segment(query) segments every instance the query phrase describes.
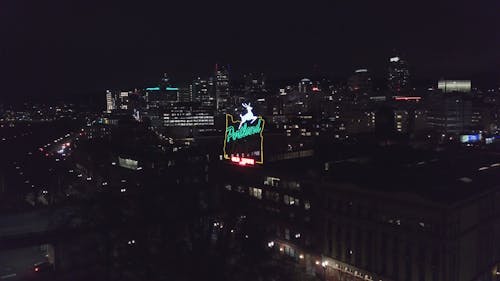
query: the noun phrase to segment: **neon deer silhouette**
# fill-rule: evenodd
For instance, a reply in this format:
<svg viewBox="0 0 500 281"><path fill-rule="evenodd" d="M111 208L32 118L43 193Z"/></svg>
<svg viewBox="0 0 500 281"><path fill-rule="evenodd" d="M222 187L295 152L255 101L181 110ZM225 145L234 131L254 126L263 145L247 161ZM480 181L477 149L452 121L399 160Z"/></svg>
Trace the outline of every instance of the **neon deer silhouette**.
<svg viewBox="0 0 500 281"><path fill-rule="evenodd" d="M240 114L241 121L239 125L239 130L243 124L248 121L254 122L257 118L258 117L254 116L252 111L253 109L250 105L250 103L246 104L247 103L242 103L242 105L247 111L248 112L243 115Z"/></svg>

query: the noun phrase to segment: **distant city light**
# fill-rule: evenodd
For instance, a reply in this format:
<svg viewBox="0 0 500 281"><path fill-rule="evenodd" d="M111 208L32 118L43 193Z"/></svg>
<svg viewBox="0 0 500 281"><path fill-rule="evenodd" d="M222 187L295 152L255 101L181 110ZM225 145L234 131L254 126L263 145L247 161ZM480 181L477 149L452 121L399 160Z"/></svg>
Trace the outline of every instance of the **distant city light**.
<svg viewBox="0 0 500 281"><path fill-rule="evenodd" d="M421 100L421 97L415 96L395 96L394 99L398 101L417 101L417 102Z"/></svg>
<svg viewBox="0 0 500 281"><path fill-rule="evenodd" d="M461 135L460 138L460 142L463 143L472 143L481 141L482 137L481 134L473 134L471 135Z"/></svg>
<svg viewBox="0 0 500 281"><path fill-rule="evenodd" d="M162 88L158 87L150 87L145 89L148 91L158 91ZM176 87L166 87L165 89L168 91L177 91L180 89Z"/></svg>

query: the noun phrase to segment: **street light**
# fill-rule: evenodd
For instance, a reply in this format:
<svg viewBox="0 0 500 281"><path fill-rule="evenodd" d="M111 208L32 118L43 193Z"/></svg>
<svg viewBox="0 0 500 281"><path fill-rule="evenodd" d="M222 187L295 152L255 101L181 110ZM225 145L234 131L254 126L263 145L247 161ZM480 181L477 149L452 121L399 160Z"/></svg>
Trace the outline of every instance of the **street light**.
<svg viewBox="0 0 500 281"><path fill-rule="evenodd" d="M327 279L326 273L328 262L329 261L324 261L321 263L322 269L323 267L323 272L324 280L326 281Z"/></svg>

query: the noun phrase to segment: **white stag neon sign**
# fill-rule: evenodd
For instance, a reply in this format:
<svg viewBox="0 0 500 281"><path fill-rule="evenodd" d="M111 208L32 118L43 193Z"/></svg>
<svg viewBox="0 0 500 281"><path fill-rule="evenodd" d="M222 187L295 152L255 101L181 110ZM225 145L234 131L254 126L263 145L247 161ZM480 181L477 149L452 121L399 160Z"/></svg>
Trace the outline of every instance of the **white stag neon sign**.
<svg viewBox="0 0 500 281"><path fill-rule="evenodd" d="M253 112L252 113L253 107L248 103L242 103L242 106L246 109L246 113L240 114L240 120L234 120L232 114L226 114L226 126L224 144L224 158L238 163L243 166L246 165L263 164L263 134L262 136L265 120L260 116L255 116Z"/></svg>
<svg viewBox="0 0 500 281"><path fill-rule="evenodd" d="M247 111L247 113L243 115L240 114L241 121L239 125L239 129L241 129L242 125L248 121L252 121L249 123L253 123L257 118L253 113L252 111L253 109L250 105L250 103L246 104L247 103L242 103L242 105Z"/></svg>

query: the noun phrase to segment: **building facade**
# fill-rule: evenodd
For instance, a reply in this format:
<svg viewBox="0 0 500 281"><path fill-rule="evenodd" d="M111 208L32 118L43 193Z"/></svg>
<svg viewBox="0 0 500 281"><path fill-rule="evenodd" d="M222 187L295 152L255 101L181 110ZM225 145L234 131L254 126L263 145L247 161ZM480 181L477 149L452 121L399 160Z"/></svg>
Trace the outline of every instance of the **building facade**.
<svg viewBox="0 0 500 281"><path fill-rule="evenodd" d="M409 68L407 62L403 58L398 56L394 56L389 59L388 78L388 88L392 94L396 94L407 92L410 88L410 75Z"/></svg>

